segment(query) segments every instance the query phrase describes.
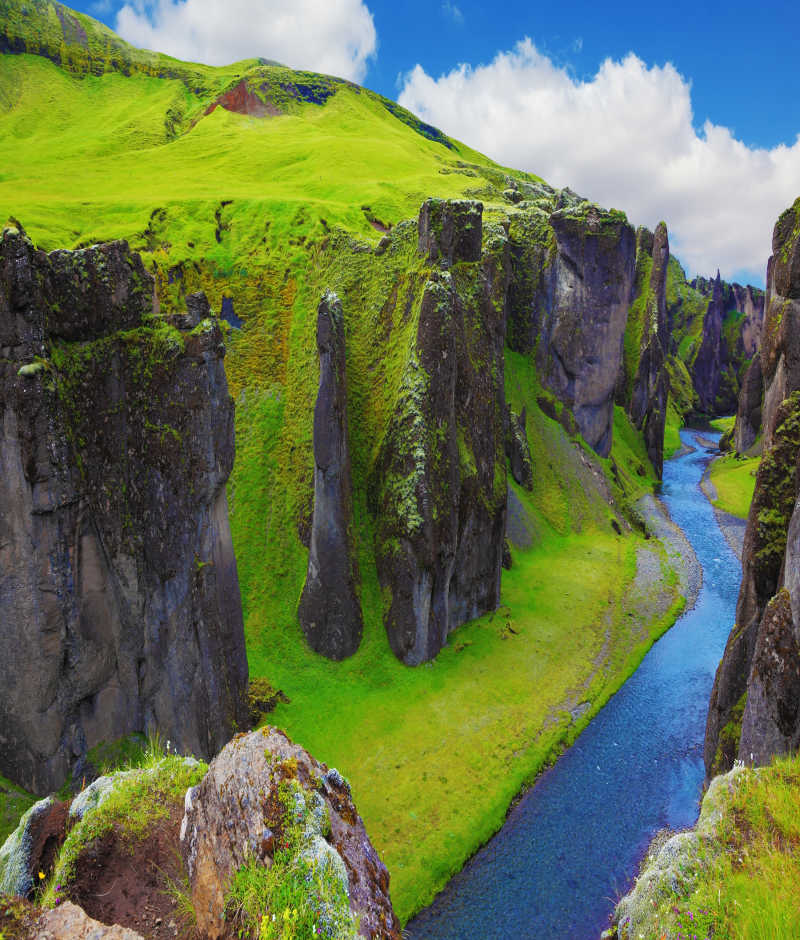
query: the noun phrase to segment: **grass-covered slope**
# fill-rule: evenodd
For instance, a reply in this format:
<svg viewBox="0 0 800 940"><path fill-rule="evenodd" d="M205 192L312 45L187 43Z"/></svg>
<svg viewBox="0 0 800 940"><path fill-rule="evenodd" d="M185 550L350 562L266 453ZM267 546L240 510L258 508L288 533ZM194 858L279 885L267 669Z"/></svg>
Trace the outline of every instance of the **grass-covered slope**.
<svg viewBox="0 0 800 940"><path fill-rule="evenodd" d="M15 785L4 777L0 776L0 846L7 837L17 826L20 816L34 803L36 798Z"/></svg>
<svg viewBox="0 0 800 940"><path fill-rule="evenodd" d="M714 487L716 494L713 504L718 508L741 519L747 519L754 492L756 474L761 458L744 458L732 454L718 458L712 463L709 473L710 480Z"/></svg>
<svg viewBox="0 0 800 940"><path fill-rule="evenodd" d="M571 740L632 670L653 638L670 623L681 603L674 577L656 543L627 530L625 512L655 482L641 438L617 409L612 455L601 461L539 407L546 399L530 357L506 352L506 397L517 414L525 405L534 479L532 492L513 488L517 530L512 569L504 574L500 610L459 629L435 661L412 671L392 657L381 619L383 603L374 561L374 518L368 506L369 479L403 379L428 269L417 253L415 217L424 198L467 196L484 201L484 241L499 235L499 220L538 220L547 235L547 212L535 200L546 191L534 177L506 170L369 91L339 80L252 61L214 70L131 50L89 18L74 15L87 38L52 3L0 1L0 30L13 54L0 55L0 216L18 218L40 247L70 247L124 236L156 272L161 309L181 306L184 294L203 288L216 309L235 313L244 324L228 336L226 371L236 402L237 461L229 486L231 521L238 562L251 676L266 676L289 697L270 717L319 758L338 767L350 778L362 817L392 876L392 898L403 920L422 905L500 824L513 796L563 744ZM312 425L318 373L315 333L317 303L327 287L342 298L347 340L348 400L355 530L365 637L356 655L337 665L310 652L302 637L296 615L308 557L299 534L311 515ZM467 272L455 264L452 277L469 289ZM664 576L652 582L639 574L654 569Z"/></svg>
<svg viewBox="0 0 800 940"><path fill-rule="evenodd" d="M780 940L800 935L800 907L797 896L800 869L800 756L777 758L772 766L755 770L738 767L726 775L715 779L704 801L698 828L678 835L665 844L663 833L652 846L633 894L626 897L617 911L619 937L652 940L677 940L683 938L742 940Z"/></svg>

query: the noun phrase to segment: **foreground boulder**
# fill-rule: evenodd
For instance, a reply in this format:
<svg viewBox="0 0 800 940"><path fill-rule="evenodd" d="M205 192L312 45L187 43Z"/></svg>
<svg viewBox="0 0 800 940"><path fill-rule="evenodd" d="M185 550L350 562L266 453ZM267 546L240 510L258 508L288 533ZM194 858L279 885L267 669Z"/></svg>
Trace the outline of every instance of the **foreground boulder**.
<svg viewBox="0 0 800 940"><path fill-rule="evenodd" d="M211 757L246 720L247 669L237 575L228 521L225 487L233 462L233 408L224 373L222 336L217 320L189 315L178 329L153 315L153 282L123 241L74 252L41 253L16 229L6 229L0 242L0 658L5 666L0 693L0 773L39 794L57 789L90 747L156 726L181 750Z"/></svg>
<svg viewBox="0 0 800 940"><path fill-rule="evenodd" d="M36 936L41 940L143 940L142 935L134 930L118 925L105 925L87 915L83 909L69 901L57 908L44 912L35 924Z"/></svg>
<svg viewBox="0 0 800 940"><path fill-rule="evenodd" d="M336 770L327 768L275 728L265 728L233 739L211 764L204 780L186 794L185 813L181 828L181 850L186 863L199 932L212 939L227 936L226 899L236 872L249 864L274 872L282 864L301 866L312 874L308 881L324 885L319 896L313 899L322 919L341 916L332 899L339 893L358 920L358 931L363 937L400 938L400 928L390 902L388 872L371 844L352 800L349 785ZM276 911L259 912L271 916Z"/></svg>
<svg viewBox="0 0 800 940"><path fill-rule="evenodd" d="M746 773L742 766L737 766L728 773L714 778L703 799L699 818L695 828L674 834L660 845L655 842L648 852L634 886L617 904L612 919L615 928L602 936L614 936L622 940L637 940L641 937L666 936L658 922L657 914L659 906L690 894L701 875L704 866L728 847L719 837L720 825L727 813L731 795Z"/></svg>

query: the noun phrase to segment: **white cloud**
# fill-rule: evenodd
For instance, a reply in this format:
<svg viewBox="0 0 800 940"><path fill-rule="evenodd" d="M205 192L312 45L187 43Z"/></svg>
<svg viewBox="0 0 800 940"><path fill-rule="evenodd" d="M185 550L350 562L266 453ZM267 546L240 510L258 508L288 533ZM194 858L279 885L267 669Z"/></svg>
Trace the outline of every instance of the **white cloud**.
<svg viewBox="0 0 800 940"><path fill-rule="evenodd" d="M118 11L116 31L134 45L164 52L181 59L219 65L251 57L262 57L279 61L289 66L324 72L357 81L363 80L369 59L376 54L377 38L372 15L363 0L272 0L131 0Z"/></svg>
<svg viewBox="0 0 800 940"><path fill-rule="evenodd" d="M456 23L460 25L464 23L464 17L462 12L459 7L448 0L444 0L442 4L442 10L444 14L452 19Z"/></svg>
<svg viewBox="0 0 800 940"><path fill-rule="evenodd" d="M510 51L499 53L491 63L473 68L464 64L435 80L418 65L406 75L399 102L424 119L506 165L534 172L555 186L568 186L602 205L624 209L633 223L654 226L662 218L668 222L672 250L693 273L713 274L719 266L725 278L737 273L761 281L771 246L771 232L777 216L800 194L800 135L792 146L780 145L770 150L751 148L735 138L729 129L706 121L700 133L694 129L690 85L671 65L649 67L632 53L619 62L606 59L592 79L580 82L539 52L528 37Z"/></svg>

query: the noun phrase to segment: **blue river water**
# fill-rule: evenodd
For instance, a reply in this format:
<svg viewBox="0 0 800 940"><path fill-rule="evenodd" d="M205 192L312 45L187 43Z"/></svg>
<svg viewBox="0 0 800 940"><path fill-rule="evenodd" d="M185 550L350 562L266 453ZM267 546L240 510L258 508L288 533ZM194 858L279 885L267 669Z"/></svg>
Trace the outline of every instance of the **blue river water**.
<svg viewBox="0 0 800 940"><path fill-rule="evenodd" d="M683 431L682 440L696 450L665 463L662 499L694 548L703 569L703 584L696 603L650 650L637 671L599 713L570 748L513 809L502 829L482 848L427 909L407 925L407 936L416 940L490 940L494 938L547 938L551 940L596 940L607 924L617 898L627 890L653 833L664 827L685 828L697 821L703 777L702 748L710 689L734 618L741 568L717 524L712 507L698 486L710 457L693 432Z"/></svg>

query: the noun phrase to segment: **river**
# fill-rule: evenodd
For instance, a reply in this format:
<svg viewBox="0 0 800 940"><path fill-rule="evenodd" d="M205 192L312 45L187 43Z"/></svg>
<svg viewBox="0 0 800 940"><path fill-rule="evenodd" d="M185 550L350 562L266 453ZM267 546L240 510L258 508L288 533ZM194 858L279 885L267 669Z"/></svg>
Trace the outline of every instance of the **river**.
<svg viewBox="0 0 800 940"><path fill-rule="evenodd" d="M693 432L682 431L681 439L695 450L666 462L661 498L693 546L703 570L703 584L696 603L649 651L639 668L582 733L575 743L515 806L501 830L457 874L430 906L407 925L406 935L417 940L492 940L496 938L532 938L554 940L598 940L618 897L628 889L652 835L662 827L685 828L696 822L704 774L702 751L707 708L714 675L734 619L741 569L716 522L714 511L698 485L711 456Z"/></svg>

